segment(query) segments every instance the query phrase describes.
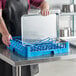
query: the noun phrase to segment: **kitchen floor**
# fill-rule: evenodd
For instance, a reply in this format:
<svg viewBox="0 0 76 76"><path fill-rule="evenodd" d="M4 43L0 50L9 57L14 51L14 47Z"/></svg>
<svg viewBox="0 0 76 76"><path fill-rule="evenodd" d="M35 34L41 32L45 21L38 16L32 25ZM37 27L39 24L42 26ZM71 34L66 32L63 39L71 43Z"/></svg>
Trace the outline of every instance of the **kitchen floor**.
<svg viewBox="0 0 76 76"><path fill-rule="evenodd" d="M48 63L44 63L39 65L40 66L39 69L40 71L38 72L40 73L34 76L76 76L76 60L72 60L70 61L60 61Z"/></svg>

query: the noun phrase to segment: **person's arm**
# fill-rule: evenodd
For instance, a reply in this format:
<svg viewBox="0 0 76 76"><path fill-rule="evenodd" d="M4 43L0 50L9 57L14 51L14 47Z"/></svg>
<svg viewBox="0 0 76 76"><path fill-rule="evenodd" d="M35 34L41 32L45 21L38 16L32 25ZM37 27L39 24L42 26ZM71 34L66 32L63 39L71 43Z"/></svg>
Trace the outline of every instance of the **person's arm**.
<svg viewBox="0 0 76 76"><path fill-rule="evenodd" d="M45 16L49 15L49 4L44 0L30 0L30 3L34 6L39 7L41 9L41 13L44 17Z"/></svg>
<svg viewBox="0 0 76 76"><path fill-rule="evenodd" d="M9 34L4 22L3 18L2 17L2 9L0 9L0 33L3 35Z"/></svg>
<svg viewBox="0 0 76 76"><path fill-rule="evenodd" d="M7 29L4 21L2 17L2 9L0 9L0 32L2 35L2 40L5 45L9 46L10 42L10 38L11 40L12 38Z"/></svg>

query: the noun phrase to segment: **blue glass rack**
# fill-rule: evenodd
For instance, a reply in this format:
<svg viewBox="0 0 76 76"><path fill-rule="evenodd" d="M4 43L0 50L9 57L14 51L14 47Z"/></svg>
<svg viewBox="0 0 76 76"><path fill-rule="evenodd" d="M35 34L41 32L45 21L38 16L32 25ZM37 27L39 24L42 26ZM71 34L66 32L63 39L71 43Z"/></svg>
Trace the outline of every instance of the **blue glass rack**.
<svg viewBox="0 0 76 76"><path fill-rule="evenodd" d="M69 43L67 42L58 41L58 40L51 38L47 38L43 40L32 42L33 43L27 42L23 42L21 41L21 37L17 36L19 37L13 37L12 41L11 39L10 42L11 43L10 46L7 48L13 52L15 52L20 55L27 58L32 57L40 56L49 55L53 55L51 54L55 55L57 54L68 53L69 51Z"/></svg>

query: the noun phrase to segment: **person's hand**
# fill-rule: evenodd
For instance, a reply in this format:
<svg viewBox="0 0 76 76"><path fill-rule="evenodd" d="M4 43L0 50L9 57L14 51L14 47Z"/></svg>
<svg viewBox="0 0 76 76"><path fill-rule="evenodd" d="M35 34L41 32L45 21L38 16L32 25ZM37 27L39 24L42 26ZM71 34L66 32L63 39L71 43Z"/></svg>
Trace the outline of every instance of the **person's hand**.
<svg viewBox="0 0 76 76"><path fill-rule="evenodd" d="M42 3L40 7L41 9L41 15L46 16L50 14L49 9L49 4L45 1L43 2Z"/></svg>
<svg viewBox="0 0 76 76"><path fill-rule="evenodd" d="M49 15L49 10L48 9L44 9L42 10L41 11L41 15L45 16Z"/></svg>
<svg viewBox="0 0 76 76"><path fill-rule="evenodd" d="M2 40L5 45L8 46L10 45L10 39L12 39L12 36L9 34L5 34L7 35L2 35Z"/></svg>

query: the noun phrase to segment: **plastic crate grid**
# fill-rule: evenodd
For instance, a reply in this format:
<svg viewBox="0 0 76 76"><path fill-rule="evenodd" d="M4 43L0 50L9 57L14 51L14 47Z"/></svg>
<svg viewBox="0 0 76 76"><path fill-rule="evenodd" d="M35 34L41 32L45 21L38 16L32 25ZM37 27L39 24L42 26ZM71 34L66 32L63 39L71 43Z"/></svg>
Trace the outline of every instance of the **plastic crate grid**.
<svg viewBox="0 0 76 76"><path fill-rule="evenodd" d="M50 55L54 54L54 55L58 54L67 53L69 52L69 43L67 42L61 42L55 39L51 38L48 37L48 38L41 40L36 40L34 41L30 40L33 41L29 43L27 42L23 42L21 41L21 37L13 37L13 39L9 41L11 42L11 43L9 47L8 48L13 52L15 52L22 56L27 57L25 58L32 57L41 56L46 55Z"/></svg>

